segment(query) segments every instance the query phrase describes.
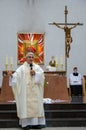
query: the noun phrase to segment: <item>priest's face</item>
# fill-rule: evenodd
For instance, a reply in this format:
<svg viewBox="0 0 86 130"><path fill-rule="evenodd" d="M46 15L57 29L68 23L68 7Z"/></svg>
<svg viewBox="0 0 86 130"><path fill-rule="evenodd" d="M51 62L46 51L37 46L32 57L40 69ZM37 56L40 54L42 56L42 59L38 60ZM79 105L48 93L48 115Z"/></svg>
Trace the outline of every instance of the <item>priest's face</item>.
<svg viewBox="0 0 86 130"><path fill-rule="evenodd" d="M32 64L32 63L34 59L34 55L33 54L29 54L27 57L27 62L28 64Z"/></svg>

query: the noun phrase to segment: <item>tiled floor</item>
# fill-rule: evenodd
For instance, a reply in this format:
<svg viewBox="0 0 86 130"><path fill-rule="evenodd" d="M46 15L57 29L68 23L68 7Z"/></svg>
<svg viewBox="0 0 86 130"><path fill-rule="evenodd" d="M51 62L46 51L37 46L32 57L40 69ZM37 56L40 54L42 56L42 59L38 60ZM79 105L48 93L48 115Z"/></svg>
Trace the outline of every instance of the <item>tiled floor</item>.
<svg viewBox="0 0 86 130"><path fill-rule="evenodd" d="M44 128L41 130L86 130L86 127L46 127L48 128ZM0 130L22 130L19 128L0 128ZM31 128L30 130L32 130ZM34 128L33 130L35 130ZM37 130L37 129L36 128L36 130Z"/></svg>

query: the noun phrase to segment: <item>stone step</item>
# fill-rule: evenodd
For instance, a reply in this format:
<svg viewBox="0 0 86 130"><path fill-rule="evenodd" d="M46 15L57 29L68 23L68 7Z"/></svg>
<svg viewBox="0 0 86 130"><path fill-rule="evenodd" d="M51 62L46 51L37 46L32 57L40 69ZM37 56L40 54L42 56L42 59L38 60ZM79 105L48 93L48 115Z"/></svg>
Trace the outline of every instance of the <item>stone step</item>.
<svg viewBox="0 0 86 130"><path fill-rule="evenodd" d="M44 104L45 111L46 110L69 110L69 109L73 110L77 109L75 110L80 109L82 109L80 110L86 109L86 104L81 103L77 104L78 103L71 103L73 104L70 103L66 104L68 103L64 104L63 103L61 104L57 104L59 103L55 104Z"/></svg>
<svg viewBox="0 0 86 130"><path fill-rule="evenodd" d="M3 110L4 111L0 110L0 119L17 119L17 114L16 110L5 110L7 111Z"/></svg>
<svg viewBox="0 0 86 130"><path fill-rule="evenodd" d="M72 126L70 127L75 126L86 126L86 104L44 104L45 113L46 121L48 127L55 127L62 126L60 127L67 126L65 127ZM6 104L0 104L0 128L4 128L19 127L18 119L17 117L16 104L14 103L10 104L12 103L8 103Z"/></svg>
<svg viewBox="0 0 86 130"><path fill-rule="evenodd" d="M84 118L70 118L66 119L68 118L62 118L64 119L60 118L55 119L57 118L53 119L46 119L46 122L48 127L53 127L51 126L56 127L86 127L86 118L82 119Z"/></svg>
<svg viewBox="0 0 86 130"><path fill-rule="evenodd" d="M86 104L80 103L82 104L78 103L80 104L73 103L73 104L70 103L66 104L68 103L65 104L61 103L63 104L58 103L56 104L44 104L45 111L46 110L64 110L73 109L71 110L75 109L73 110L77 109L75 110L79 109L83 110L81 109L86 109ZM5 103L0 103L0 110L16 110L16 104L14 103L7 103L3 104Z"/></svg>
<svg viewBox="0 0 86 130"><path fill-rule="evenodd" d="M18 128L19 127L19 123L18 119L14 119L10 118L12 119L0 119L0 128Z"/></svg>
<svg viewBox="0 0 86 130"><path fill-rule="evenodd" d="M80 118L86 118L86 110L45 110L45 114L46 118L71 118L69 117L74 118L74 117L77 118L75 117Z"/></svg>
<svg viewBox="0 0 86 130"><path fill-rule="evenodd" d="M14 103L0 103L0 110L16 110L16 104Z"/></svg>

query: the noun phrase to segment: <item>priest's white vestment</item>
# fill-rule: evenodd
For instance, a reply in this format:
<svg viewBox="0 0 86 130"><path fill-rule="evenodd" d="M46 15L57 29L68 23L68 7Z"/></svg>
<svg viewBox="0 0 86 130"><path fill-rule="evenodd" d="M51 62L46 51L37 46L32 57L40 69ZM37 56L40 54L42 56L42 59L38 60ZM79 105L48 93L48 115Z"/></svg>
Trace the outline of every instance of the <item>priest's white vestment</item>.
<svg viewBox="0 0 86 130"><path fill-rule="evenodd" d="M45 119L43 103L43 99L44 85L44 73L41 67L38 65L34 63L33 64L33 70L35 70L35 75L33 76L30 75L30 67L28 63L26 62L18 68L15 72L14 74L13 72L13 76L10 80L10 81L15 98L16 102L17 110L17 116L18 116L20 120L20 124L23 128L24 127L28 125L37 125L42 124L40 125L45 125Z"/></svg>

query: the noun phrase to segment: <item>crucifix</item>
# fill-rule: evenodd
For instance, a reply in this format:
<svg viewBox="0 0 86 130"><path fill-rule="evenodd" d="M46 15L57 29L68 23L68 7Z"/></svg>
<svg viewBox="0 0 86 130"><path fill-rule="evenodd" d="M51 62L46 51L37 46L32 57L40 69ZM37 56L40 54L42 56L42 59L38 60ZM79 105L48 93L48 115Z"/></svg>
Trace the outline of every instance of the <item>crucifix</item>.
<svg viewBox="0 0 86 130"><path fill-rule="evenodd" d="M71 47L70 44L71 44L73 40L71 36L71 30L77 26L80 25L84 25L81 23L68 23L67 20L67 15L68 13L67 6L65 6L65 12L64 10L65 16L65 23L60 23L52 22L54 23L49 23L50 25L54 25L61 29L63 29L65 33L65 55L68 59L69 57L69 53L71 48L69 47ZM64 26L63 27L63 25L64 25Z"/></svg>

